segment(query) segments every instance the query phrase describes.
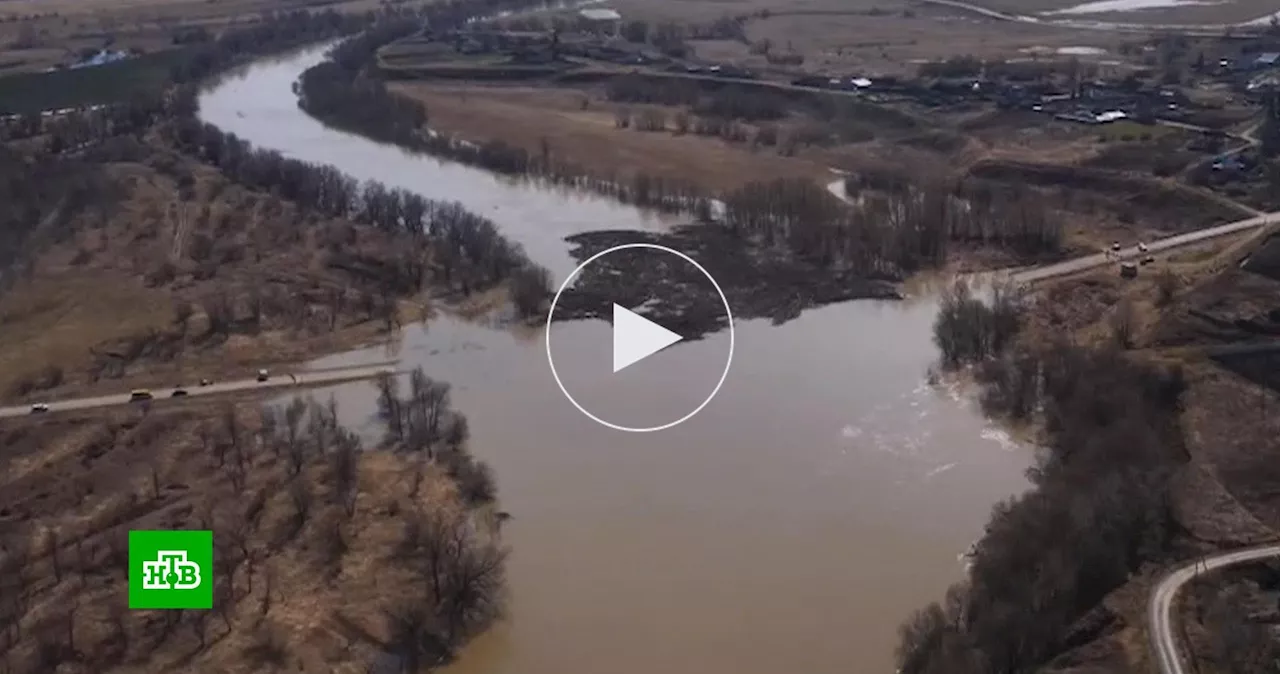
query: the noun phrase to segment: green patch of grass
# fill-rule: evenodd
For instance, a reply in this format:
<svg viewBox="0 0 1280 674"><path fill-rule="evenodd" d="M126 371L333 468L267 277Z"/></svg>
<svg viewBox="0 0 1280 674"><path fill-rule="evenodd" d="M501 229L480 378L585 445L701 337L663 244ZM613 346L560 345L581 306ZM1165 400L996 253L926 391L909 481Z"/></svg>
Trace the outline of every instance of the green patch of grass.
<svg viewBox="0 0 1280 674"><path fill-rule="evenodd" d="M137 94L156 91L164 87L169 77L171 69L184 55L184 50L167 50L127 60L95 67L39 73L24 73L0 78L0 114L20 114L50 109L77 107L126 101Z"/></svg>
<svg viewBox="0 0 1280 674"><path fill-rule="evenodd" d="M1098 139L1103 142L1149 142L1159 140L1171 134L1180 133L1178 129L1160 125L1148 125L1128 120L1123 120L1101 125L1098 129Z"/></svg>

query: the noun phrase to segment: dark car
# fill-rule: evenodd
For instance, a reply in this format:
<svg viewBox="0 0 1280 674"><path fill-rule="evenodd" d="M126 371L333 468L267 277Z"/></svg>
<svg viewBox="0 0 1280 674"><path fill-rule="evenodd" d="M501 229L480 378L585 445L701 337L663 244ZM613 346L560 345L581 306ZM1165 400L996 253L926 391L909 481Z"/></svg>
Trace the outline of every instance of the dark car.
<svg viewBox="0 0 1280 674"><path fill-rule="evenodd" d="M138 389L131 392L130 397L130 401L146 401L153 400L154 396L150 390L142 389Z"/></svg>
<svg viewBox="0 0 1280 674"><path fill-rule="evenodd" d="M188 395L188 391L183 388L176 388L171 392L171 397L184 397Z"/></svg>

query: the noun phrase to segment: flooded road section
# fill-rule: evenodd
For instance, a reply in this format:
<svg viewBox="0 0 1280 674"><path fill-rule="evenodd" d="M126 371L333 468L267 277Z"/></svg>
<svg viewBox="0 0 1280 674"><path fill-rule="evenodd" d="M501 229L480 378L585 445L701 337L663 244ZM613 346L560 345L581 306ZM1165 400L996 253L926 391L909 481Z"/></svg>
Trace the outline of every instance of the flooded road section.
<svg viewBox="0 0 1280 674"><path fill-rule="evenodd" d="M811 311L782 326L739 321L733 367L721 392L697 417L668 431L638 435L611 430L586 419L560 394L546 361L540 330L527 335L446 319L407 329L394 346L326 358L321 365L383 360L389 347L402 362L453 384L454 404L470 417L473 451L495 468L503 507L515 515L503 534L512 548L510 620L472 644L450 674L653 674L891 673L897 625L910 611L936 598L964 572L957 557L980 533L993 503L1023 489L1030 452L1006 442L967 404L925 385L925 370L935 356L929 329L936 309L929 299L896 303L858 301ZM282 61L259 64L201 97L202 118L259 146L435 198L455 199L493 220L561 280L574 269L563 235L604 228L660 228L664 223L607 201L510 184L483 172L422 158L325 128L298 110L290 85L321 53L314 50ZM704 359L720 360L727 333L670 349L640 367L652 368L631 404L660 400ZM610 327L600 321L557 326L556 347L597 355L610 349ZM333 388L349 424L370 429L374 389L367 383Z"/></svg>

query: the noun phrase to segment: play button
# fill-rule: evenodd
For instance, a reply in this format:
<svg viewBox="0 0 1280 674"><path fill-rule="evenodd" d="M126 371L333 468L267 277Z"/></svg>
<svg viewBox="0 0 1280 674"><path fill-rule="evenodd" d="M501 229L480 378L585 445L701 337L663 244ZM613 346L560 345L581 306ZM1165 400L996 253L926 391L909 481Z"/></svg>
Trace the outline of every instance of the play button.
<svg viewBox="0 0 1280 674"><path fill-rule="evenodd" d="M732 363L735 337L731 311L722 288L703 266L685 253L657 244L634 243L610 247L586 258L562 283L551 304L545 331L547 358L554 381L574 408L601 425L625 432L651 432L670 428L694 417L719 393Z"/></svg>
<svg viewBox="0 0 1280 674"><path fill-rule="evenodd" d="M613 325L612 329L613 343L613 372L615 373L682 340L682 336L663 327L615 303L612 305Z"/></svg>

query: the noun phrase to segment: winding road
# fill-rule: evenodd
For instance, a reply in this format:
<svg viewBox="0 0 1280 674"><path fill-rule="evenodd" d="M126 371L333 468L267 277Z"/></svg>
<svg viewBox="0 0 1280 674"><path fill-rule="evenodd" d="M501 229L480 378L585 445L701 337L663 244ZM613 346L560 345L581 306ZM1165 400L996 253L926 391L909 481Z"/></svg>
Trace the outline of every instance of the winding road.
<svg viewBox="0 0 1280 674"><path fill-rule="evenodd" d="M383 364L291 373L277 373L267 380L245 379L182 389L187 391L186 396L179 396L179 399L210 395L262 390L321 386L374 378L386 373L397 373L393 366ZM127 404L131 403L130 392L112 395L67 399L47 403L49 413L63 411L82 410ZM0 407L0 419L33 414L31 406ZM151 389L153 403L173 397L174 388L161 389Z"/></svg>
<svg viewBox="0 0 1280 674"><path fill-rule="evenodd" d="M1173 606L1181 588L1200 574L1230 566L1280 556L1280 544L1269 544L1262 546L1228 552L1201 559L1173 570L1160 580L1152 592L1148 604L1148 618L1150 646L1160 672L1164 674L1186 674L1187 672L1179 652L1173 626Z"/></svg>

